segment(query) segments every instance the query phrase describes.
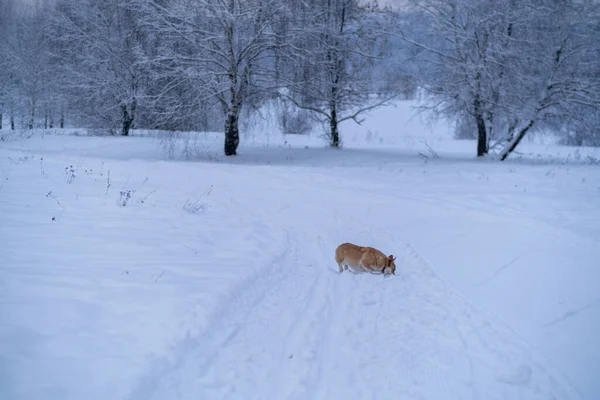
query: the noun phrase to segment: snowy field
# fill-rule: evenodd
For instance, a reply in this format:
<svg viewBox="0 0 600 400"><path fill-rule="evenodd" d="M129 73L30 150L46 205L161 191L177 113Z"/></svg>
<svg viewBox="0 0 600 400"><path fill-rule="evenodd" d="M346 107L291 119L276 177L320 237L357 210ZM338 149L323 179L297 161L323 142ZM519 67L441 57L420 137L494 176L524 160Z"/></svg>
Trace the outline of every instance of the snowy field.
<svg viewBox="0 0 600 400"><path fill-rule="evenodd" d="M474 159L475 143L451 140L447 125L430 126L411 116L410 103L373 112L363 126L343 125L344 150L327 149L317 138L280 136L272 126L258 126L244 137L237 158L221 156L222 140L218 134L178 135L183 138L160 147L156 132L134 132L133 138L105 137L36 132L31 138L6 137L0 148L0 399L102 400L197 399L600 399L600 163L600 150L561 147L544 141L526 143L505 163ZM396 277L336 271L334 248L344 241L373 246L397 257Z"/></svg>

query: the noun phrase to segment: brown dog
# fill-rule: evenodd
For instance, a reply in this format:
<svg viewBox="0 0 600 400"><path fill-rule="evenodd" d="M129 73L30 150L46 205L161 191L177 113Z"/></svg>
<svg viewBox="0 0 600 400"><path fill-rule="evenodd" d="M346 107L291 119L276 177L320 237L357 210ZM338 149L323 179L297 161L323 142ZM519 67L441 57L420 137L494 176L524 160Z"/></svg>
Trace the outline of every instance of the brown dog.
<svg viewBox="0 0 600 400"><path fill-rule="evenodd" d="M335 254L335 258L339 268L340 273L349 267L356 271L379 272L386 275L390 273L395 275L396 266L394 262L396 258L393 255L387 256L382 252L372 247L364 247L349 243L343 243L336 248Z"/></svg>

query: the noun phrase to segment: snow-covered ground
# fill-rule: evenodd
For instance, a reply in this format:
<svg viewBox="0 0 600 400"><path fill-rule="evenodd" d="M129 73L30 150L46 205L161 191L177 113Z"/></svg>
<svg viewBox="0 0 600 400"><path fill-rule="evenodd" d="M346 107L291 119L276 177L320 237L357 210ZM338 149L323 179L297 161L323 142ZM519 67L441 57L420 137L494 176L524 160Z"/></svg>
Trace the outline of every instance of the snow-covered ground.
<svg viewBox="0 0 600 400"><path fill-rule="evenodd" d="M182 135L168 154L169 144L158 147L155 133L139 132L131 138L37 134L0 143L0 399L429 399L597 399L600 395L600 263L600 153L594 149L578 149L533 142L522 145L519 156L503 163L475 159L473 142L451 140L443 123L429 128L411 114L408 102L374 112L361 127L345 124L344 150L327 149L315 138L279 136L272 127L259 127L245 136L237 158L221 157L222 142L218 134ZM345 241L374 246L397 257L397 276L338 273L334 258L335 246Z"/></svg>

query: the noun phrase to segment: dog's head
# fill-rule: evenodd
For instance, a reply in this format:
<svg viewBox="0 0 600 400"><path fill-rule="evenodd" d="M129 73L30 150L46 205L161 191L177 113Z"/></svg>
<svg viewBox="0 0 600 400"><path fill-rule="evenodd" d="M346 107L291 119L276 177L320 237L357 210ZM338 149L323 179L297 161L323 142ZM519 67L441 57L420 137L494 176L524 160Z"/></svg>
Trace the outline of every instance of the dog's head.
<svg viewBox="0 0 600 400"><path fill-rule="evenodd" d="M395 263L395 259L396 259L393 255L389 255L386 262L387 266L383 269L385 270L385 268L390 268L391 272L391 273L395 275L396 266Z"/></svg>

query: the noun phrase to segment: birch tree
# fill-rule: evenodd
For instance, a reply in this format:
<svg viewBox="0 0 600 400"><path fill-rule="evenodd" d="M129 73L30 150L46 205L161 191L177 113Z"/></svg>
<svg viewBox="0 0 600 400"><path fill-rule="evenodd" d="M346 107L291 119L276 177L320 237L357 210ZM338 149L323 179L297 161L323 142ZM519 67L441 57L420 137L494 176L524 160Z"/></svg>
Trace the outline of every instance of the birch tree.
<svg viewBox="0 0 600 400"><path fill-rule="evenodd" d="M537 124L557 120L572 126L585 129L587 121L597 125L586 128L600 129L597 119L586 117L597 113L600 106L600 86L597 73L600 65L598 54L599 29L598 4L587 4L576 1L563 0L558 2L550 1L539 3L531 11L532 22L522 34L531 46L526 46L522 55L529 57L529 62L524 69L524 76L530 78L519 84L518 93L524 96L529 95L524 102L516 100L513 108L509 110L509 129L499 141L501 148L497 158L504 160L513 152L524 137Z"/></svg>
<svg viewBox="0 0 600 400"><path fill-rule="evenodd" d="M163 51L152 60L160 70L169 72L180 77L172 81L174 86L165 88L161 96L165 98L172 98L168 91L176 91L184 81L193 86L198 98L218 104L223 112L224 126L224 155L229 156L236 155L239 144L239 119L242 108L252 101L258 101L274 89L274 52L279 42L273 30L274 23L286 14L287 4L278 0L176 0L168 2L148 1L138 2L139 8L144 10L144 27L170 45L170 49L163 46Z"/></svg>
<svg viewBox="0 0 600 400"><path fill-rule="evenodd" d="M576 34L579 24L591 24L596 6L568 0L527 1L519 2L512 0L470 2L465 0L419 0L414 2L415 18L421 20L424 28L417 32L406 25L401 35L404 39L420 51L419 61L424 72L420 76L422 86L427 90L433 112L459 120L468 120L467 126L474 126L477 133L477 156L484 156L491 149L498 149L497 158L505 160L529 131L536 125L555 118L565 121L579 116L565 111L576 104L593 106L598 104L597 92L589 75L582 74L580 61L594 62L587 55L593 31L586 29Z"/></svg>

